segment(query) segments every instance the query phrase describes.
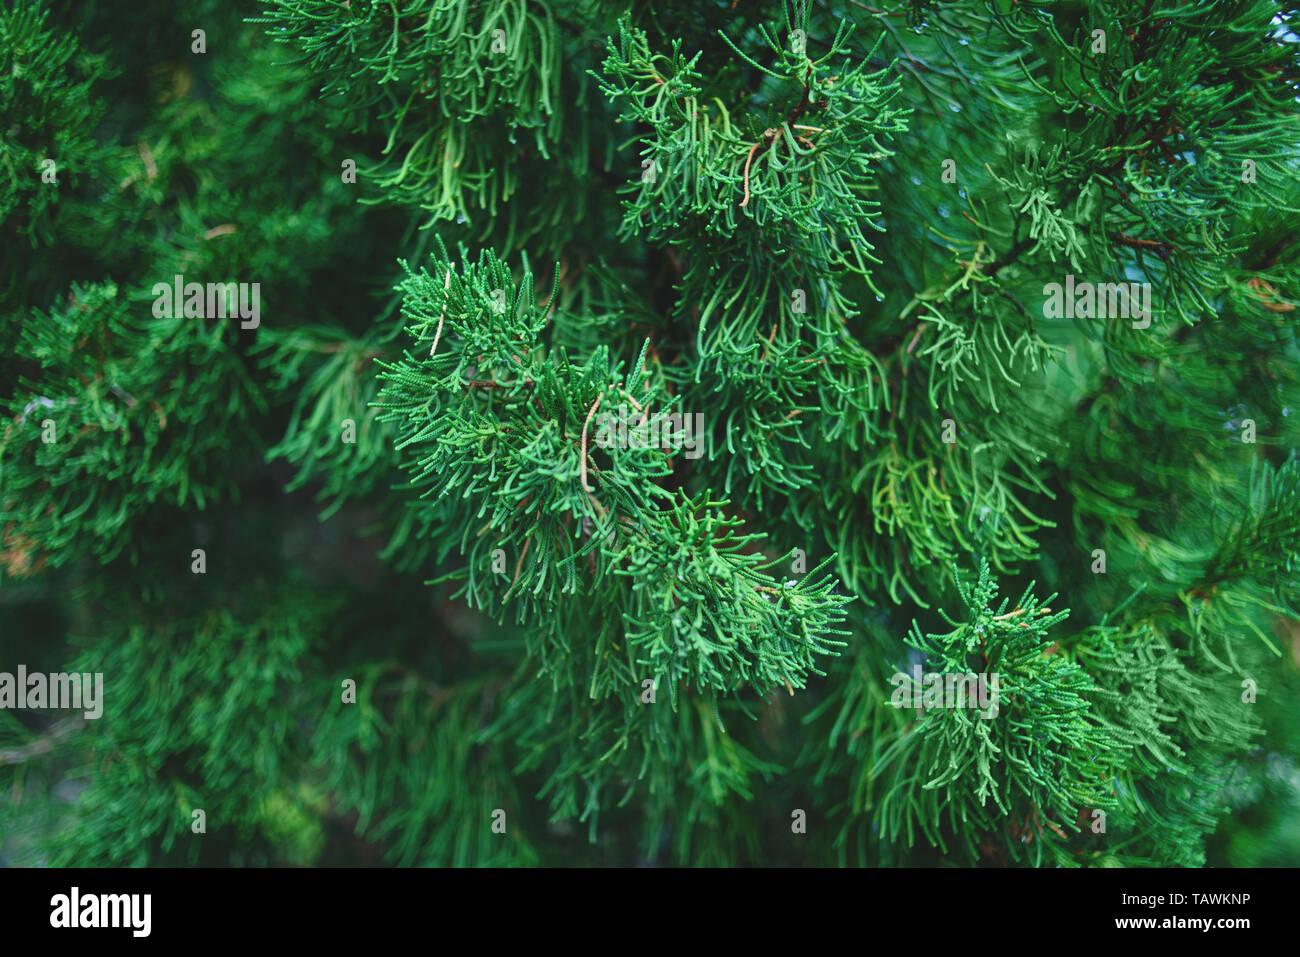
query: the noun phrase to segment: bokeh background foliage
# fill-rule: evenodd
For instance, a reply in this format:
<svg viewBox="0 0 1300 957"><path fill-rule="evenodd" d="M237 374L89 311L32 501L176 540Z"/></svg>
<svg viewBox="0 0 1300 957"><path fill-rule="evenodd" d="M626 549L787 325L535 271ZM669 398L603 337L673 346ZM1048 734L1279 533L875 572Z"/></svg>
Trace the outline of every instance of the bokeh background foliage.
<svg viewBox="0 0 1300 957"><path fill-rule="evenodd" d="M729 0L283 0L157 4L0 0L0 670L103 672L105 716L0 709L0 864L806 864L998 866L1293 865L1300 862L1300 460L1298 9L1274 2L740 2ZM595 447L592 415L618 406L704 414L707 454ZM890 708L891 675L913 668L1001 673L1001 714ZM174 277L261 284L261 322L155 316L151 288ZM1150 282L1153 321L1045 315L1044 284L1078 280Z"/></svg>

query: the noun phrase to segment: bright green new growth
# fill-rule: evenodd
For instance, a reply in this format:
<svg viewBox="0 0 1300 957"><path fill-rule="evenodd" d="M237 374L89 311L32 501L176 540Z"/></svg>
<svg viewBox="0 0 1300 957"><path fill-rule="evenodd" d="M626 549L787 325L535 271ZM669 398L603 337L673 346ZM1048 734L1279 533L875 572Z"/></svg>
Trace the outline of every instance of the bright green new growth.
<svg viewBox="0 0 1300 957"><path fill-rule="evenodd" d="M777 563L751 551L759 536L735 534L739 521L724 519L720 502L671 494L655 482L673 473L664 447L614 449L593 456L601 429L592 422L601 405L669 412L677 405L647 371L645 348L633 371L612 367L604 348L579 366L563 350L548 356L540 341L553 301L539 302L529 273L517 286L505 266L490 253L458 271L440 249L433 272L409 275L402 314L417 344L399 364L382 363L381 420L395 424L398 451L426 505L419 511L419 536L458 548L469 560L459 573L472 605L494 611L511 603L530 636L530 649L544 660L548 647L567 640L548 623L560 605L579 596L589 601L588 612L628 644L624 667L616 680L601 660L590 677L594 697L636 697L643 677L664 684L675 700L681 682L712 695L750 686L765 693L774 686L803 685L817 655L832 651L845 599L833 593L828 579L781 582L767 571ZM495 551L518 556L512 576L491 573ZM675 443L682 435L668 427L660 439Z"/></svg>
<svg viewBox="0 0 1300 957"><path fill-rule="evenodd" d="M0 708L0 862L96 864L764 864L1120 866L1293 863L1300 855L1296 789L1300 541L1300 244L1300 48L1295 11L1265 0L1158 7L1144 1L734 4L729 0L275 0L244 9L214 0L123 14L0 0L0 404L0 667L103 672L105 716ZM260 283L262 314L256 330L224 317L159 318L153 289L183 280ZM1068 274L1080 283L1150 283L1150 318L1044 306ZM960 677L961 701L925 700L931 675Z"/></svg>

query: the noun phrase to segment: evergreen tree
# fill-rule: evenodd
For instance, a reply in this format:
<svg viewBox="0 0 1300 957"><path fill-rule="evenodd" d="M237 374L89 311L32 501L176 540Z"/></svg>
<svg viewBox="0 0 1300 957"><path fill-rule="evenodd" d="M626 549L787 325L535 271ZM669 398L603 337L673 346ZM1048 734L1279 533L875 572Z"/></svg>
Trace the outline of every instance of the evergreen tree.
<svg viewBox="0 0 1300 957"><path fill-rule="evenodd" d="M27 864L762 864L1116 866L1295 863L1300 857L1300 454L1300 109L1300 9L1264 0L1213 3L840 0L408 0L274 0L154 5L0 0L0 405L0 790L0 862ZM19 669L103 675L102 711L14 697Z"/></svg>

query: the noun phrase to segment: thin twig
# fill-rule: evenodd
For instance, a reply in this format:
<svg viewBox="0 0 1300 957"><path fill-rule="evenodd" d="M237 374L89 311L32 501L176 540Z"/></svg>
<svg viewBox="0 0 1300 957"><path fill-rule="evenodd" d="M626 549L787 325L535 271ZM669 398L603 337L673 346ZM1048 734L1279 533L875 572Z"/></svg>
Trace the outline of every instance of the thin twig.
<svg viewBox="0 0 1300 957"><path fill-rule="evenodd" d="M750 196L749 186L750 172L750 168L756 151L762 147L766 141L767 137L765 133L765 140L754 144L749 151L744 170L744 197L740 205L741 208L745 208L749 202Z"/></svg>
<svg viewBox="0 0 1300 957"><path fill-rule="evenodd" d="M430 357L434 355L440 339L443 329L443 324L445 319L446 303L447 296L445 294L443 308L439 320L434 341L431 348ZM451 267L449 263L443 292L448 293L450 288Z"/></svg>
<svg viewBox="0 0 1300 957"><path fill-rule="evenodd" d="M598 395L588 412L581 434L581 447L580 480L582 488L589 494L595 490L587 483L587 464L588 430L589 424L600 404L601 396Z"/></svg>
<svg viewBox="0 0 1300 957"><path fill-rule="evenodd" d="M516 567L512 581L512 587L517 582L522 566L522 564L531 545L532 538L529 538L526 542L516 566Z"/></svg>
<svg viewBox="0 0 1300 957"><path fill-rule="evenodd" d="M22 748L0 751L0 766L23 763L33 757L51 752L56 741L83 727L86 721L82 716L57 722L43 735Z"/></svg>

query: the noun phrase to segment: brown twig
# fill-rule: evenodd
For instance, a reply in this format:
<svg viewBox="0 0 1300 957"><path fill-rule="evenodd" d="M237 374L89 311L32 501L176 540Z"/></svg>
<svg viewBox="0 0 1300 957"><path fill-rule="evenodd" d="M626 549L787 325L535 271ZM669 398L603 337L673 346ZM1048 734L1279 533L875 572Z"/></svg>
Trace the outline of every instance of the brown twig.
<svg viewBox="0 0 1300 957"><path fill-rule="evenodd" d="M532 539L530 537L526 542L517 563L512 580L510 591L512 591L517 582L522 568L522 564L531 544Z"/></svg>
<svg viewBox="0 0 1300 957"><path fill-rule="evenodd" d="M1163 261L1167 261L1173 251L1173 247L1168 243L1163 241L1139 239L1121 233L1110 235L1112 240L1133 248L1153 250Z"/></svg>
<svg viewBox="0 0 1300 957"><path fill-rule="evenodd" d="M83 727L86 721L82 716L61 721L52 726L45 734L21 748L0 751L0 766L24 763L31 758L51 752L56 741Z"/></svg>
<svg viewBox="0 0 1300 957"><path fill-rule="evenodd" d="M739 207L745 208L750 200L749 182L750 178L750 170L756 151L770 143L775 134L775 130L769 129L765 132L763 140L755 144L750 148L744 168L744 197Z"/></svg>
<svg viewBox="0 0 1300 957"><path fill-rule="evenodd" d="M588 413L581 433L580 468L580 480L582 488L589 494L595 490L587 483L587 464L588 428L591 420L600 404L601 396L597 396Z"/></svg>

